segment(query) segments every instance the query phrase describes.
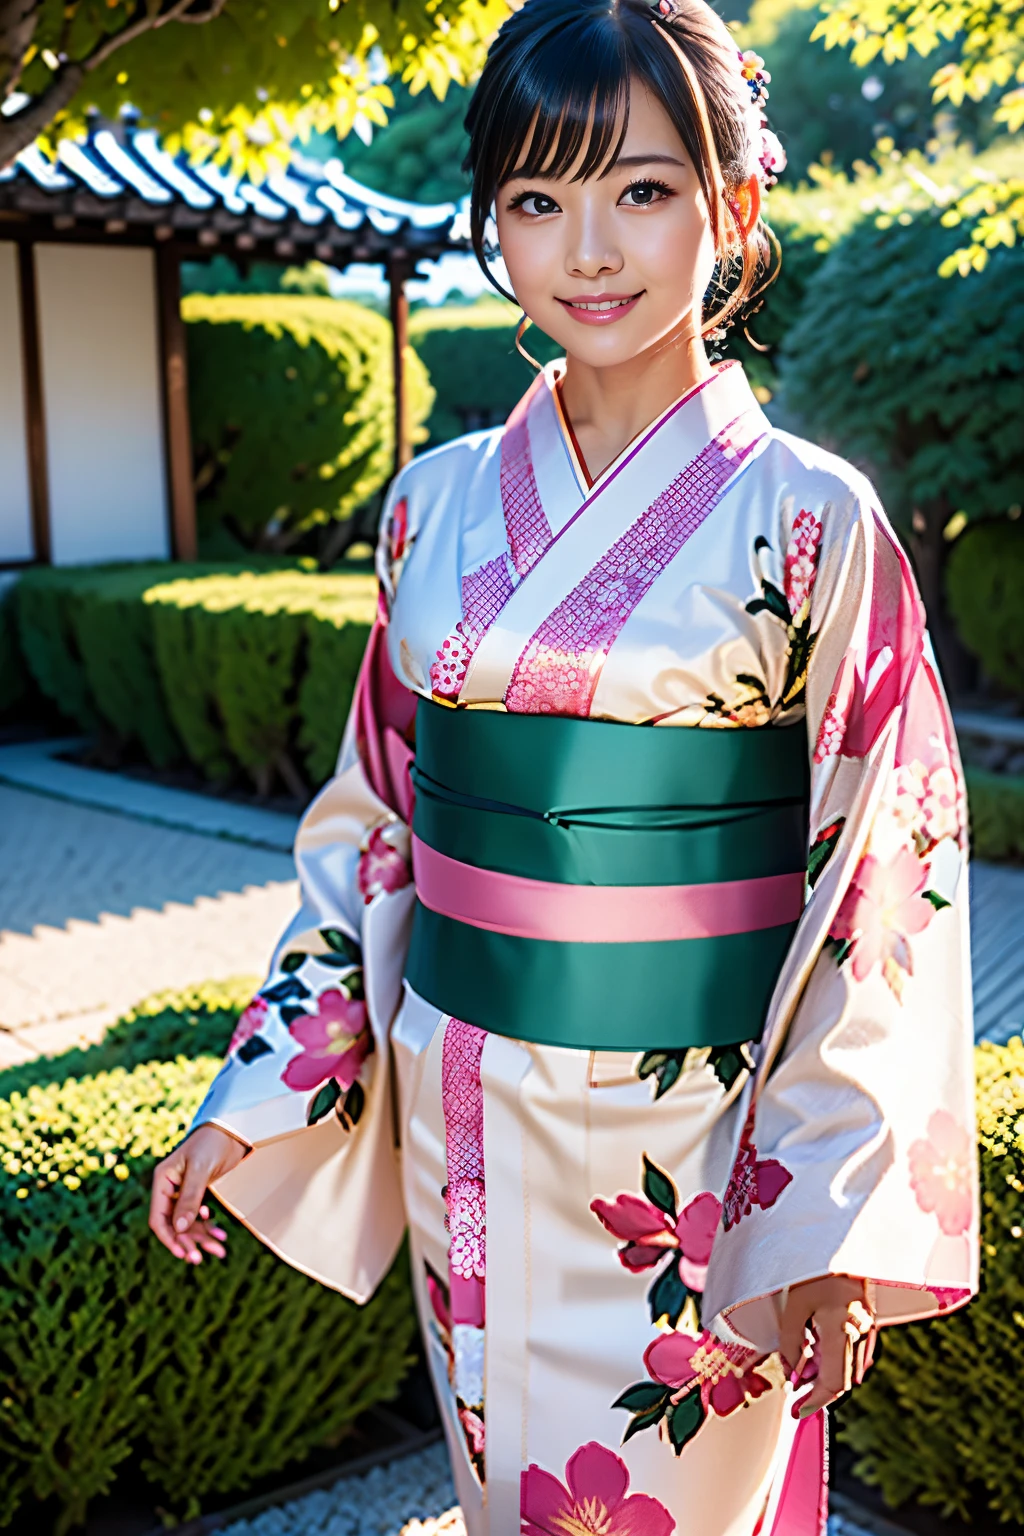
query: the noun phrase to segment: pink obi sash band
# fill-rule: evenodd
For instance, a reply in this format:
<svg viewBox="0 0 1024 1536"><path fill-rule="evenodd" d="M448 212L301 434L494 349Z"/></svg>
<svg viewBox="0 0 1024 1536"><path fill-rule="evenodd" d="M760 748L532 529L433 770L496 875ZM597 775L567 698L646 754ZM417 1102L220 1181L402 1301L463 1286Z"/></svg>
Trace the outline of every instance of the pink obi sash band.
<svg viewBox="0 0 1024 1536"><path fill-rule="evenodd" d="M689 885L599 886L550 882L477 867L441 854L414 835L412 841L413 869L418 899L426 908L470 926L522 938L569 943L632 943L695 939L747 933L797 921L803 908L804 876L800 871L749 879Z"/></svg>

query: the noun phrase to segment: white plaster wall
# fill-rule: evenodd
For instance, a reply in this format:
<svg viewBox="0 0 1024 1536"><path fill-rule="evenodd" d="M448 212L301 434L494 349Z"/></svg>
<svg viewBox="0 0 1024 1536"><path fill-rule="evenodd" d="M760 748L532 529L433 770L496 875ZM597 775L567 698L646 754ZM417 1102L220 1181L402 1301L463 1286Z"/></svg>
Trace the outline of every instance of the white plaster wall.
<svg viewBox="0 0 1024 1536"><path fill-rule="evenodd" d="M26 432L17 248L13 242L0 242L0 562L30 560L34 556Z"/></svg>
<svg viewBox="0 0 1024 1536"><path fill-rule="evenodd" d="M54 565L168 557L169 541L159 363L154 253L144 249L38 244L35 250L47 443L52 557Z"/></svg>

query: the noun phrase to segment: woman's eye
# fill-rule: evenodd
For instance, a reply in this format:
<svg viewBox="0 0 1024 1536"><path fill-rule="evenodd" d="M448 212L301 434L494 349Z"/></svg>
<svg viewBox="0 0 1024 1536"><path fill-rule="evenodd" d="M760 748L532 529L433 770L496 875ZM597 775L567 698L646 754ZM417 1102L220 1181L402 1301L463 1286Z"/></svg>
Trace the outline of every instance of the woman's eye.
<svg viewBox="0 0 1024 1536"><path fill-rule="evenodd" d="M559 206L553 198L544 194L536 193L528 193L518 198L513 202L512 207L520 209L530 216L543 216L560 211Z"/></svg>
<svg viewBox="0 0 1024 1536"><path fill-rule="evenodd" d="M620 204L637 207L647 207L671 195L671 190L665 183L654 181L641 181L630 184L625 191L620 199Z"/></svg>

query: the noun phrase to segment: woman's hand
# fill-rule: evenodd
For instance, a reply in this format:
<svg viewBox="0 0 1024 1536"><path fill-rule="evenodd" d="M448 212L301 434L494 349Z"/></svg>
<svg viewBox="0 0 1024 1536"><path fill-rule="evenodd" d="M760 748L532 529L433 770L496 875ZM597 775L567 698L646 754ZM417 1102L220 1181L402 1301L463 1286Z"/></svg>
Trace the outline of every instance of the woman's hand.
<svg viewBox="0 0 1024 1536"><path fill-rule="evenodd" d="M247 1154L248 1148L229 1133L214 1125L203 1125L186 1138L167 1158L157 1165L153 1177L149 1226L161 1243L176 1257L192 1264L201 1264L204 1252L216 1258L224 1258L226 1235L223 1229L210 1223L208 1207L203 1203L208 1185L237 1166Z"/></svg>
<svg viewBox="0 0 1024 1536"><path fill-rule="evenodd" d="M794 1409L794 1415L802 1418L825 1407L861 1382L872 1361L876 1334L874 1315L867 1304L865 1282L848 1276L832 1275L790 1287L782 1309L779 1352L791 1369L796 1369L806 1352L806 1329L811 1326L817 1338L819 1359L817 1376L812 1387Z"/></svg>

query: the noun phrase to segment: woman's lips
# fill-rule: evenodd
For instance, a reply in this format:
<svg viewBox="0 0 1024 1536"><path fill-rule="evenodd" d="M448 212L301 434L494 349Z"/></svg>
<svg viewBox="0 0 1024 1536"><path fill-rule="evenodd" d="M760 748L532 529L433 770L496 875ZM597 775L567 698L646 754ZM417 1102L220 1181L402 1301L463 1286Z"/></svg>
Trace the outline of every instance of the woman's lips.
<svg viewBox="0 0 1024 1536"><path fill-rule="evenodd" d="M642 291L631 295L599 294L577 296L572 299L560 299L556 300L568 314L581 323L592 325L608 325L622 318L632 310L642 296Z"/></svg>

